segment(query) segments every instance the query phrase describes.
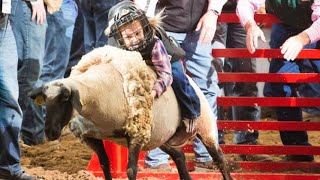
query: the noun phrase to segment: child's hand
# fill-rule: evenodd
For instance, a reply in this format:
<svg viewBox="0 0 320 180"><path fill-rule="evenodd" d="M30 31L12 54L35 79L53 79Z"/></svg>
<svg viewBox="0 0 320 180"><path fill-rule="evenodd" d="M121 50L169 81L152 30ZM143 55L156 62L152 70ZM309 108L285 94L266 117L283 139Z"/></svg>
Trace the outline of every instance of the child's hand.
<svg viewBox="0 0 320 180"><path fill-rule="evenodd" d="M154 90L152 90L151 94L153 98L154 100L156 96L156 91Z"/></svg>

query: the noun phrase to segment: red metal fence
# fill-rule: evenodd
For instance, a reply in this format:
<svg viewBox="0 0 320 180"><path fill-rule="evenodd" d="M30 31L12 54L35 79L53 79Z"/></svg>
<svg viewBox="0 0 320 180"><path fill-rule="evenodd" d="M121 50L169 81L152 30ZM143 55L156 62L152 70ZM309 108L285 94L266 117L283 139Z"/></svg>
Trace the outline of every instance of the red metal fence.
<svg viewBox="0 0 320 180"><path fill-rule="evenodd" d="M299 180L303 179L314 180L320 180L320 174L309 174L299 173L295 174L279 173L272 173L272 171L306 169L320 169L320 163L316 162L257 162L242 161L238 162L243 170L259 171L259 173L255 172L245 173L232 173L233 178L248 179L257 179L261 180L268 179L282 179ZM316 73L301 73L297 74L289 73L274 74L264 73L218 73L219 82L283 82L290 83L313 82L320 82L320 74ZM298 131L302 130L309 131L320 131L320 123L316 122L300 122L288 121L284 122L270 121L256 122L255 121L218 121L218 128L221 130L275 130ZM288 106L292 107L301 106L307 107L320 106L320 98L302 98L258 97L218 97L218 106ZM221 145L225 154L272 154L276 155L280 154L295 155L320 155L320 146L304 146L262 145ZM128 155L127 149L110 142L105 141L105 147L110 159L112 172L114 178L125 178ZM213 57L272 58L278 58L283 56L278 49L258 49L254 54L250 54L246 49L215 49L211 52ZM163 173L155 172L138 172L138 178L153 177L169 180L178 179L178 173L174 172ZM97 176L103 176L98 160L95 154L94 154L89 164L87 169L91 171ZM220 173L214 172L207 173L203 172L191 172L193 179L206 179L221 178ZM320 50L302 50L297 58L320 59ZM270 15L256 15L255 18L258 22L276 23L281 21ZM224 22L240 22L235 14L222 14L219 19ZM193 153L193 149L191 145L184 146L184 153ZM187 161L188 169L193 169L194 164L193 161ZM143 165L143 151L140 155L139 165Z"/></svg>

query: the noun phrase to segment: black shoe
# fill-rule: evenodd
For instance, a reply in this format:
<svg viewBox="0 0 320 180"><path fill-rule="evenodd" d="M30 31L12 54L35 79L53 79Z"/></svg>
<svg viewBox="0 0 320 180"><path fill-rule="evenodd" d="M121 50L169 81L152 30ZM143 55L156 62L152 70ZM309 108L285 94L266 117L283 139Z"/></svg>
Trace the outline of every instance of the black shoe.
<svg viewBox="0 0 320 180"><path fill-rule="evenodd" d="M286 155L285 157L285 161L289 161L302 162L310 162L314 161L314 156L310 155Z"/></svg>
<svg viewBox="0 0 320 180"><path fill-rule="evenodd" d="M32 176L28 174L23 171L22 173L12 176L0 176L0 180L43 180Z"/></svg>

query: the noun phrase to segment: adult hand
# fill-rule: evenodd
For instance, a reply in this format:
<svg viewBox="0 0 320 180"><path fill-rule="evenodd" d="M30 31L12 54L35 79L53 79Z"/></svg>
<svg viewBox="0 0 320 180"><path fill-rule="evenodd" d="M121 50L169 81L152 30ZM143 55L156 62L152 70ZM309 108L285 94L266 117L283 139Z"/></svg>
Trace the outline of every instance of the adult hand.
<svg viewBox="0 0 320 180"><path fill-rule="evenodd" d="M62 3L63 0L43 0L46 5L47 5L47 9L48 13L53 14L55 12L59 11L61 7Z"/></svg>
<svg viewBox="0 0 320 180"><path fill-rule="evenodd" d="M306 44L309 44L310 40L307 34L303 32L295 36L291 37L285 41L283 45L280 47L281 51L281 52L284 56L284 59L291 61L295 60L298 55L303 48Z"/></svg>
<svg viewBox="0 0 320 180"><path fill-rule="evenodd" d="M266 14L266 11L265 4L262 4L259 9L254 13L258 14ZM261 29L265 27L266 25L266 23L257 23L257 24Z"/></svg>
<svg viewBox="0 0 320 180"><path fill-rule="evenodd" d="M258 47L258 40L260 37L262 41L265 42L266 42L266 40L263 32L260 28L256 23L251 21L246 23L245 28L247 33L246 40L246 44L247 48L250 53L254 53L256 48Z"/></svg>
<svg viewBox="0 0 320 180"><path fill-rule="evenodd" d="M36 18L36 23L39 24L43 24L45 22L46 18L46 12L44 7L44 3L42 2L38 3L32 4L32 20L33 22Z"/></svg>
<svg viewBox="0 0 320 180"><path fill-rule="evenodd" d="M201 29L199 41L201 43L211 43L215 34L216 29L217 21L218 16L215 14L210 10L209 10L202 16L197 25L196 30L197 31L199 31Z"/></svg>

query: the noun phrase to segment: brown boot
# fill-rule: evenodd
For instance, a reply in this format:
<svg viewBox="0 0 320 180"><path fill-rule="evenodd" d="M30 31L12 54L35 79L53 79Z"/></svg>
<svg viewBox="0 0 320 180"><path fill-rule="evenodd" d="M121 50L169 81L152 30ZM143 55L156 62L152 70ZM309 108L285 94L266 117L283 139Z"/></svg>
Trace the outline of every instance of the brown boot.
<svg viewBox="0 0 320 180"><path fill-rule="evenodd" d="M264 162L271 162L273 161L272 157L266 154L243 154L239 155L239 156L235 158L235 160L240 161L249 161Z"/></svg>
<svg viewBox="0 0 320 180"><path fill-rule="evenodd" d="M152 170L161 171L171 171L172 169L172 167L167 163L163 163L165 164L160 164L156 166L150 166L146 164L145 163L144 168L143 170L146 171L154 171Z"/></svg>
<svg viewBox="0 0 320 180"><path fill-rule="evenodd" d="M208 161L202 162L195 162L195 167L198 168L202 168L211 170L214 169L214 165L212 160Z"/></svg>
<svg viewBox="0 0 320 180"><path fill-rule="evenodd" d="M166 142L166 146L167 145L173 148L178 148L183 146L187 144L189 140L191 140L196 137L196 133L195 129L193 132L186 132L186 127L184 126L179 126L177 130L173 136Z"/></svg>

